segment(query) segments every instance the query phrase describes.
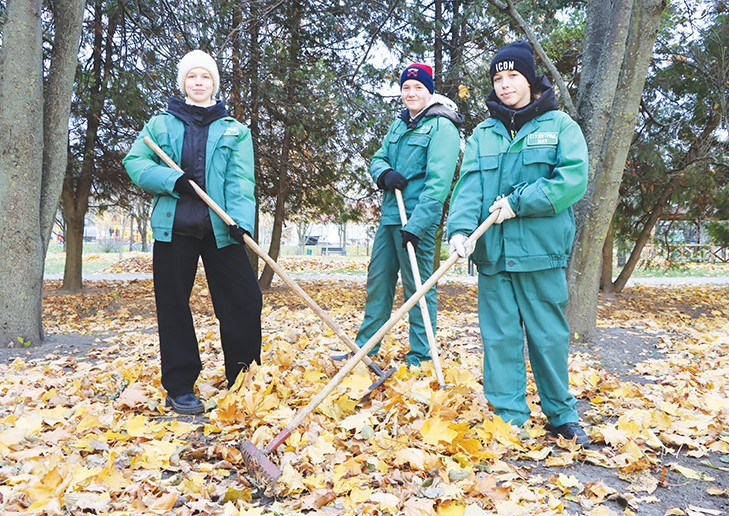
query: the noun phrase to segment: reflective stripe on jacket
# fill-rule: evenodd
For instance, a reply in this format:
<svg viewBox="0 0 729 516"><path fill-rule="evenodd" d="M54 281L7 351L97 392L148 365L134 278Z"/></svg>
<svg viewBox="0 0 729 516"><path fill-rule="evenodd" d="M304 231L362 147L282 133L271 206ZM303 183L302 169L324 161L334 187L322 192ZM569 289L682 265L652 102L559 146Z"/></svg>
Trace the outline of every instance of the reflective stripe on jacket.
<svg viewBox="0 0 729 516"><path fill-rule="evenodd" d="M575 234L575 223L571 206L583 196L587 188L588 163L587 147L579 126L566 114L553 109L525 123L513 140L501 121L491 118L478 125L467 142L459 180L452 195L447 227L449 237L457 233L468 235L490 214L488 210L498 196L507 196L517 216L491 228L479 239L472 257L481 272L491 274L503 271L520 272L566 267Z"/></svg>
<svg viewBox="0 0 729 516"><path fill-rule="evenodd" d="M211 122L206 147L205 179L206 193L243 229L253 235L256 208L254 194L255 183L252 139L248 128L231 117L225 117ZM179 194L174 191L174 184L181 174L164 164L143 141L144 136L149 136L179 165L184 135L184 124L171 114L163 113L151 118L140 133L123 162L128 174L134 183L144 190L154 194L151 224L154 240L171 242L175 210ZM226 224L210 209L210 216L218 248L236 243L230 236Z"/></svg>

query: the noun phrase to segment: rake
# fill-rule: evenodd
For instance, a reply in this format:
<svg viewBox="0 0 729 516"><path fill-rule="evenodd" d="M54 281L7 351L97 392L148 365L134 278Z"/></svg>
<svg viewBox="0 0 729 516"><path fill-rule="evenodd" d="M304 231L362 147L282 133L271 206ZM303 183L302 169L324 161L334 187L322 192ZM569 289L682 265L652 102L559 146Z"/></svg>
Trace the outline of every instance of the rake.
<svg viewBox="0 0 729 516"><path fill-rule="evenodd" d="M334 320L296 283L289 276L249 235L244 233L244 242L250 248L270 266L284 282L290 288L307 304L352 352L357 352L361 349L348 337ZM198 185L190 179L190 183L198 195L228 226L238 224ZM363 398L365 399L385 382L398 369L394 367L385 372L367 356L363 361L379 378L368 389ZM148 135L142 139L170 168L182 172L181 168Z"/></svg>
<svg viewBox="0 0 729 516"><path fill-rule="evenodd" d="M417 304L420 299L426 294L460 257L455 251L431 276L349 360L318 394L303 408L292 419L274 438L263 450L258 449L249 439L240 446L247 469L262 484L271 484L276 482L281 474L281 470L268 458L291 434L334 390L341 383L345 377L404 315ZM468 241L474 244L495 221L499 212L495 211L469 236Z"/></svg>
<svg viewBox="0 0 729 516"><path fill-rule="evenodd" d="M445 389L446 387L441 367L437 346L425 295L420 298L418 303L422 314L422 319L425 327L426 335L434 368L435 375L441 389ZM416 290L420 288L422 284L415 249L412 243L408 241L407 248L411 269ZM401 221L403 227L407 224L408 220L403 199L401 189L395 189L395 193L398 205Z"/></svg>

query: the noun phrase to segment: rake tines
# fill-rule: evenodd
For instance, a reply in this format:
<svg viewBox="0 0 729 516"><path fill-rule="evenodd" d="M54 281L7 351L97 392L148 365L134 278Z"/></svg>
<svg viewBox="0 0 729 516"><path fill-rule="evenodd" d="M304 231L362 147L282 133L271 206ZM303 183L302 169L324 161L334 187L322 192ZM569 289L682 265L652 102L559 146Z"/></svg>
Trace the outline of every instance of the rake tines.
<svg viewBox="0 0 729 516"><path fill-rule="evenodd" d="M265 451L259 450L250 440L243 442L240 448L246 468L251 475L254 476L259 485L264 486L275 483L281 475L281 471L266 455Z"/></svg>

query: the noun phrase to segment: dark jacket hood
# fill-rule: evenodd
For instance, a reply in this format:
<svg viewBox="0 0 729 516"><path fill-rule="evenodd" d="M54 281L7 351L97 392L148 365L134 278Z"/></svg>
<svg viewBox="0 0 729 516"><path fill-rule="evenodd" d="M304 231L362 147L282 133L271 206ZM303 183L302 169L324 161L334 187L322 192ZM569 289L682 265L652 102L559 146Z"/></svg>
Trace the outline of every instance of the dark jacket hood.
<svg viewBox="0 0 729 516"><path fill-rule="evenodd" d="M460 127L464 121L464 117L458 111L457 105L445 96L438 94L434 94L429 102L426 106L416 117L412 118L410 116L409 110L406 108L401 111L399 118L403 120L409 128L413 128L424 118L444 117L450 120L456 127Z"/></svg>
<svg viewBox="0 0 729 516"><path fill-rule="evenodd" d="M542 76L539 84L541 93L540 97L534 100L527 105L519 109L512 109L503 104L498 98L494 89L489 93L486 102L491 117L496 118L501 121L509 131L517 131L527 122L546 112L559 109L555 93L553 88L546 77Z"/></svg>
<svg viewBox="0 0 729 516"><path fill-rule="evenodd" d="M170 97L166 111L185 123L191 125L205 126L221 118L228 116L228 113L223 101L221 100L210 106L206 107L202 107L186 103L184 100L177 97Z"/></svg>

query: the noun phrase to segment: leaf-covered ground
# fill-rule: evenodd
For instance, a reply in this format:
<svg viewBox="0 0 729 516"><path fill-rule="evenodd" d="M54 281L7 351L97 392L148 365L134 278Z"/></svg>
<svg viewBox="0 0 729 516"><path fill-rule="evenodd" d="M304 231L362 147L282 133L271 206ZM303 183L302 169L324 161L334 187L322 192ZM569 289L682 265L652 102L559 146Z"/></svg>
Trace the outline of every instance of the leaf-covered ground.
<svg viewBox="0 0 729 516"><path fill-rule="evenodd" d="M0 508L3 514L454 514L591 514L705 515L729 512L729 287L637 288L600 302L598 338L592 343L575 342L570 366L573 392L578 396L586 427L595 444L587 450L547 435L532 378L528 388L534 416L521 431L492 416L480 385L482 368L474 286L453 281L441 286L437 336L448 390L439 390L431 368L404 368L407 326L403 320L386 338L377 363L400 366L398 372L362 406L354 405L374 379L361 364L270 458L284 471L276 486L263 490L245 470L238 444L248 438L262 449L338 370L329 354L343 348L336 337L296 296L281 285L264 294L264 365L252 368L231 391L225 390L216 321L202 275L194 288L193 304L204 369L196 387L210 410L203 416L177 417L162 406L152 281L94 282L83 295L62 295L57 282L46 282L43 319L51 340L41 346L3 351L0 374ZM301 285L352 336L361 321L364 293L362 282L304 281Z"/></svg>

